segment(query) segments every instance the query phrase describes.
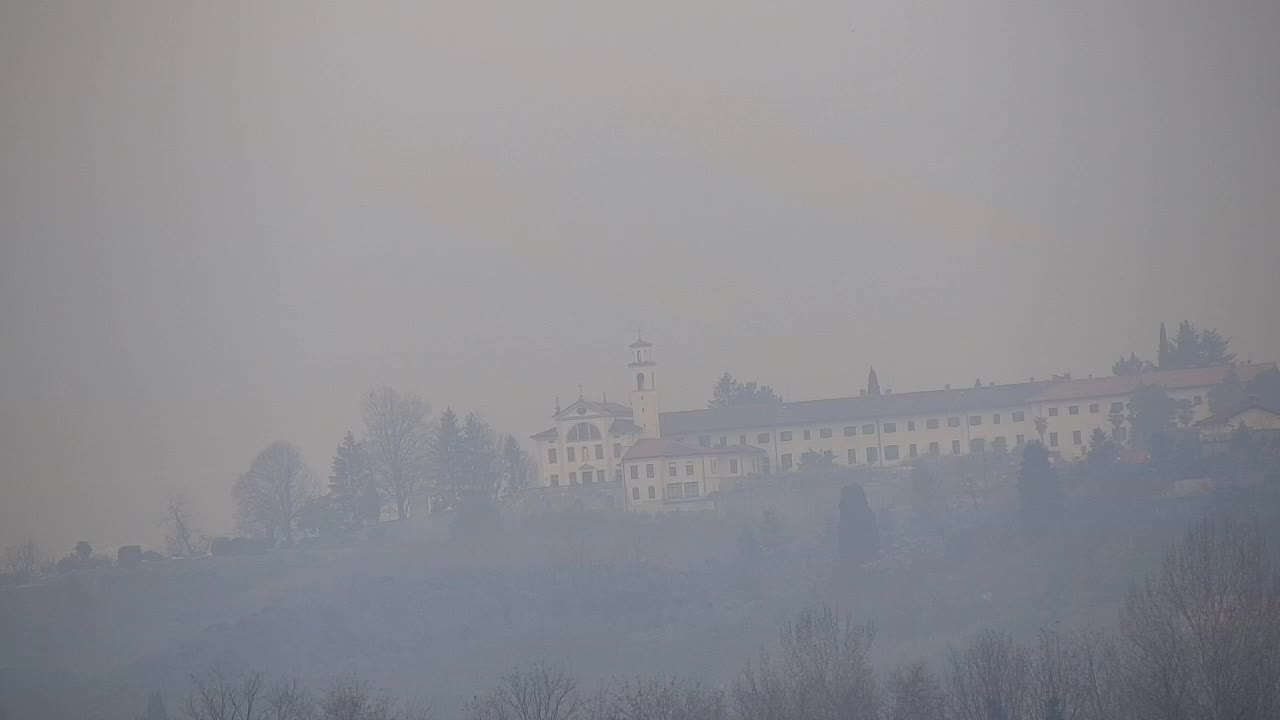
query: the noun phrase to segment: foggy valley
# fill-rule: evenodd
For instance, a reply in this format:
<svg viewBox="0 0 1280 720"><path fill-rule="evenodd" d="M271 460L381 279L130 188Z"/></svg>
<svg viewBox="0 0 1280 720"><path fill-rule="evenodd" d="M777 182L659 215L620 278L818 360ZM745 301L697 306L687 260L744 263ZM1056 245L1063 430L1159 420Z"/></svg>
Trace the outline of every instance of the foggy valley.
<svg viewBox="0 0 1280 720"><path fill-rule="evenodd" d="M1280 322L1276 322L1280 216L1280 4L939 3L447 3L13 3L0 14L0 717L172 720L1280 720Z"/></svg>

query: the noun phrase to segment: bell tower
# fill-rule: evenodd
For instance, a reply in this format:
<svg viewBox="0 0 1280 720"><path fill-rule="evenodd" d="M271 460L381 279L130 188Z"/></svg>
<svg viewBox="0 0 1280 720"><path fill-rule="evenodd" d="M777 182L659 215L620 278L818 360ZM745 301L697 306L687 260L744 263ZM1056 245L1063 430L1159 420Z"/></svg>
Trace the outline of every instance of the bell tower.
<svg viewBox="0 0 1280 720"><path fill-rule="evenodd" d="M644 438L660 438L658 393L656 386L655 373L656 363L653 358L653 344L638 336L637 340L629 346L629 360L628 367L632 377L630 398L634 424L642 428Z"/></svg>

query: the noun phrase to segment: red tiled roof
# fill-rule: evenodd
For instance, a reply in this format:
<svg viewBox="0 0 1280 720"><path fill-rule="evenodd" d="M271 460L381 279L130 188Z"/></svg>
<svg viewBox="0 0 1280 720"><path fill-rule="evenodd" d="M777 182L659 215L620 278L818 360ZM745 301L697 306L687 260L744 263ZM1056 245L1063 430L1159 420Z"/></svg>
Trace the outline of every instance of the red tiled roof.
<svg viewBox="0 0 1280 720"><path fill-rule="evenodd" d="M1225 425L1238 415L1251 409L1258 409L1276 415L1280 415L1279 409L1256 398L1248 398L1219 411L1196 423L1196 427L1208 427L1218 425Z"/></svg>
<svg viewBox="0 0 1280 720"><path fill-rule="evenodd" d="M1182 389L1211 386L1220 383L1228 372L1229 367L1209 367L1151 372L1135 375L1106 377L1064 381L1055 384L1030 398L1028 402L1048 402L1101 397L1128 396L1140 385L1159 385L1167 389ZM1236 365L1234 369L1242 382L1248 382L1261 372L1276 367L1275 363L1259 363L1246 365Z"/></svg>
<svg viewBox="0 0 1280 720"><path fill-rule="evenodd" d="M1057 381L1039 382L889 394L870 397L858 397L779 403L766 403L665 413L661 413L661 430L664 435L679 435L769 427L810 425L886 417L953 413L1021 406L1035 393L1054 385Z"/></svg>

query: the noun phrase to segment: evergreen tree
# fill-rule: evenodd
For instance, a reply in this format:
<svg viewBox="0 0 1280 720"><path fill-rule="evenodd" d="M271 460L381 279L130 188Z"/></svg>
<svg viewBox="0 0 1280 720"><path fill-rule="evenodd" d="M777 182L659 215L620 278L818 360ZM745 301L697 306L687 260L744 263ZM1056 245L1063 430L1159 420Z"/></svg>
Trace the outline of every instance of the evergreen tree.
<svg viewBox="0 0 1280 720"><path fill-rule="evenodd" d="M138 720L168 720L169 717L162 697L158 692L154 692L149 695L147 705L146 713Z"/></svg>
<svg viewBox="0 0 1280 720"><path fill-rule="evenodd" d="M842 487L839 502L838 541L840 558L844 563L852 565L863 561L875 555L878 548L878 531L876 518L868 503L864 489L857 482Z"/></svg>
<svg viewBox="0 0 1280 720"><path fill-rule="evenodd" d="M1060 518L1062 509L1062 498L1060 485L1056 472L1050 465L1048 449L1040 442L1033 441L1026 444L1023 450L1023 459L1019 472L1018 491L1020 511L1024 532L1031 536L1041 535L1052 524Z"/></svg>
<svg viewBox="0 0 1280 720"><path fill-rule="evenodd" d="M876 397L881 395L881 390L877 374L873 367L871 367L869 372L866 391L867 396L872 397Z"/></svg>
<svg viewBox="0 0 1280 720"><path fill-rule="evenodd" d="M507 433L500 438L498 445L500 472L500 481L502 488L506 495L515 495L527 488L531 481L535 464L533 460L514 435Z"/></svg>
<svg viewBox="0 0 1280 720"><path fill-rule="evenodd" d="M459 496L466 486L463 467L462 431L456 414L451 408L447 408L441 415L431 439L430 448L431 465L435 481L434 494L442 509L456 507Z"/></svg>
<svg viewBox="0 0 1280 720"><path fill-rule="evenodd" d="M75 555L81 560L87 560L92 555L93 551L90 542L81 540L77 542L75 546Z"/></svg>
<svg viewBox="0 0 1280 720"><path fill-rule="evenodd" d="M707 406L711 408L736 406L740 405L774 403L781 403L782 399L769 385L761 385L754 381L741 383L726 371L717 381L713 389L712 399Z"/></svg>
<svg viewBox="0 0 1280 720"><path fill-rule="evenodd" d="M360 514L358 510L359 500L367 485L371 484L373 480L367 450L364 443L357 440L349 430L345 435L342 442L336 449L332 459L329 492L333 507L343 522L349 523L356 522Z"/></svg>
<svg viewBox="0 0 1280 720"><path fill-rule="evenodd" d="M1119 449L1116 444L1108 434L1100 428L1095 428L1090 436L1087 460L1096 469L1113 463L1118 459Z"/></svg>
<svg viewBox="0 0 1280 720"><path fill-rule="evenodd" d="M1156 370L1156 366L1149 361L1138 357L1135 353L1131 353L1128 358L1121 356L1113 366L1113 375L1120 376L1124 376L1135 375Z"/></svg>
<svg viewBox="0 0 1280 720"><path fill-rule="evenodd" d="M1133 430L1133 443L1138 447L1151 451L1167 431L1174 429L1179 410L1190 405L1190 401L1171 399L1162 387L1155 385L1139 385L1134 391L1127 406L1130 415L1128 419Z"/></svg>
<svg viewBox="0 0 1280 720"><path fill-rule="evenodd" d="M708 405L710 408L727 407L736 404L736 400L739 392L739 383L727 370L717 381L714 386L711 400Z"/></svg>
<svg viewBox="0 0 1280 720"><path fill-rule="evenodd" d="M501 487L495 434L490 426L474 413L468 413L459 438L461 473L463 481L462 499L478 503L491 503L497 500Z"/></svg>
<svg viewBox="0 0 1280 720"><path fill-rule="evenodd" d="M1171 369L1170 347L1165 324L1163 321L1160 323L1157 365L1159 369Z"/></svg>
<svg viewBox="0 0 1280 720"><path fill-rule="evenodd" d="M1208 329L1201 332L1198 339L1198 366L1204 367L1230 365L1234 364L1236 355L1227 352L1228 340L1222 337L1216 329Z"/></svg>

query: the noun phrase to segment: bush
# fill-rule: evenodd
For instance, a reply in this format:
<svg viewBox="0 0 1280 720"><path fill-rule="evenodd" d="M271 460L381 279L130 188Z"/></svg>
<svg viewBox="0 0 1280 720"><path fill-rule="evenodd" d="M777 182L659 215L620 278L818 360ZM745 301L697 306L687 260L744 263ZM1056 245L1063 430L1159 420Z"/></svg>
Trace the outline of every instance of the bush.
<svg viewBox="0 0 1280 720"><path fill-rule="evenodd" d="M124 568L135 567L142 563L143 555L141 547L136 545L123 546L118 549L117 558L117 565Z"/></svg>

